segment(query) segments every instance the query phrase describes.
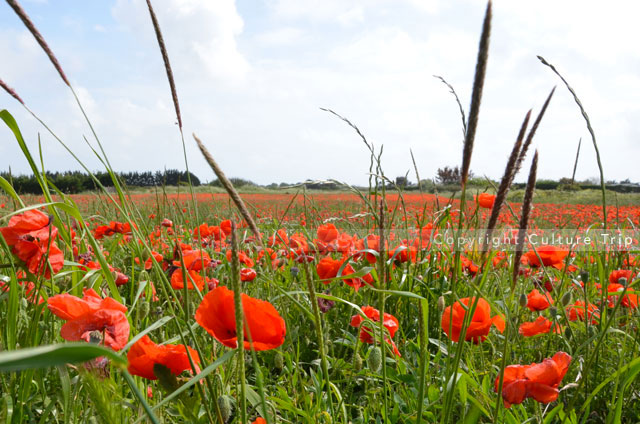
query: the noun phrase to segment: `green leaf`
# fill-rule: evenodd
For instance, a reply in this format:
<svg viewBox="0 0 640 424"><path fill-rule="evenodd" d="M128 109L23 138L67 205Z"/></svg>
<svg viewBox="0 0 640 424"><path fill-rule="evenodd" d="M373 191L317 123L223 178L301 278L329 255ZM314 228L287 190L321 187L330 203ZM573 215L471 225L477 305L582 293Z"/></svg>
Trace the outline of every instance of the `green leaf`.
<svg viewBox="0 0 640 424"><path fill-rule="evenodd" d="M0 187L15 200L20 206L20 207L24 207L25 206L21 199L9 182L4 178L0 176Z"/></svg>
<svg viewBox="0 0 640 424"><path fill-rule="evenodd" d="M58 344L8 351L0 353L0 371L4 372L31 369L46 368L69 363L74 363L85 362L100 356L104 356L111 360L116 364L127 365L126 359L116 354L113 350L100 346L87 343L79 342L77 343L70 343Z"/></svg>

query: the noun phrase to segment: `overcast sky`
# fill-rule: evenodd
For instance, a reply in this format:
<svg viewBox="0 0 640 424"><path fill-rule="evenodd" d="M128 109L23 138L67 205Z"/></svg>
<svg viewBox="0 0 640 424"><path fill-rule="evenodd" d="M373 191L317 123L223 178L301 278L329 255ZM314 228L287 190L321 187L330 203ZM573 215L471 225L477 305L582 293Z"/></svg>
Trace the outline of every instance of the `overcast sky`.
<svg viewBox="0 0 640 424"><path fill-rule="evenodd" d="M479 37L486 2L474 0L159 0L153 2L172 62L184 124L190 169L204 182L214 177L195 146L190 133L197 133L229 176L246 178L261 184L332 178L360 185L368 180L369 154L357 135L341 121L318 108L330 108L353 121L376 147L384 144L383 169L390 178L406 174L415 182L409 149L413 150L421 178L433 178L438 167L460 165L462 146L461 118L453 97L434 74L444 76L457 90L464 108L468 109ZM559 87L534 142L540 156L538 178L570 177L578 141L583 140L577 175L578 180L598 176L595 152L584 121L565 86L535 55L541 55L556 66L576 90L590 116L598 140L606 179L640 181L640 49L639 2L631 1L598 1L540 0L532 1L495 0L493 26L486 83L471 167L475 174L499 179L522 119L530 107L537 111L554 85ZM117 171L185 169L182 147L165 73L144 0L21 0L23 6L50 45L83 102L112 163ZM17 91L24 101L57 132L92 169L101 169L82 137L91 135L69 91L13 11L3 2L0 7L0 77ZM15 100L0 91L0 106L13 113L34 152L40 131L47 170L80 169L76 163ZM29 166L7 128L0 130L0 170L26 174Z"/></svg>

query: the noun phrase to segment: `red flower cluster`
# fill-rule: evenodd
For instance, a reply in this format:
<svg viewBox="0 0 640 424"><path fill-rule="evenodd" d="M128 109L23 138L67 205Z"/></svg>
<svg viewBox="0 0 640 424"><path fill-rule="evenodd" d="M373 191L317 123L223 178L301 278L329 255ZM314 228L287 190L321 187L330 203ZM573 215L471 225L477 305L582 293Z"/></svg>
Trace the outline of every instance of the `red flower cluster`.
<svg viewBox="0 0 640 424"><path fill-rule="evenodd" d="M530 397L541 403L549 403L556 400L559 394L558 387L569 367L571 356L564 352L558 352L551 358L544 359L542 363L534 363L530 365L510 365L505 368L503 382L502 395L505 407L509 408L513 404L521 404L526 398ZM499 384L499 375L495 381L494 391L498 392Z"/></svg>
<svg viewBox="0 0 640 424"><path fill-rule="evenodd" d="M62 269L64 262L64 255L55 242L58 232L56 227L50 224L50 217L38 210L34 209L11 217L7 227L0 228L0 232L16 257L25 263L27 269L34 274L40 274L44 272L45 278L50 278L51 272L56 273Z"/></svg>
<svg viewBox="0 0 640 424"><path fill-rule="evenodd" d="M390 338L385 338L385 341L391 345L395 354L401 356L400 352L392 339L399 328L399 323L396 317L388 313L384 313L384 317L383 324L389 333ZM356 315L351 318L350 326L355 327L360 327L359 337L361 342L369 344L373 344L375 342L372 330L365 325L360 326L366 319L360 315ZM370 306L363 306L362 309L367 318L375 322L379 322L380 318L380 311Z"/></svg>

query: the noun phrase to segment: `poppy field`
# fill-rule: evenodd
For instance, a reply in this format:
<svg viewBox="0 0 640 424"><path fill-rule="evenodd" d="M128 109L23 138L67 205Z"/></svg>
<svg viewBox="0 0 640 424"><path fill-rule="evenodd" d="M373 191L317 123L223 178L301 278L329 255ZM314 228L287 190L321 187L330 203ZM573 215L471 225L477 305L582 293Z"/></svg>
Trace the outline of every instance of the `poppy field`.
<svg viewBox="0 0 640 424"><path fill-rule="evenodd" d="M15 423L486 423L615 423L640 421L640 318L638 284L640 280L640 206L620 206L607 197L602 173L602 204L537 203L535 193L538 153L528 151L554 93L553 89L538 114L526 113L498 187L489 182L481 189L467 187L487 57L491 18L491 3L484 20L462 155L460 192L449 196L402 190L384 175L381 155L353 123L329 110L357 133L371 153L369 188L362 190L341 183L341 192L317 193L300 186L287 193L238 193L197 135L193 138L227 193L205 193L187 185L181 193L166 192L164 186L144 195L122 186L95 135L96 153L112 178L114 190L109 190L96 179L97 192L68 196L47 180L10 111L1 109L2 131L11 131L42 190L42 196L20 196L8 179L0 178L0 422ZM54 55L18 2L8 2L43 49L84 110ZM147 3L170 83L181 139L185 140L171 69L151 2ZM531 159L523 202L509 202L508 193L526 158ZM2 88L24 107L21 97L0 80Z"/></svg>
<svg viewBox="0 0 640 424"><path fill-rule="evenodd" d="M260 232L258 239L225 195L127 195L126 208L139 219L120 220L125 208L98 195L64 196L44 206L19 204L21 198L4 197L2 296L3 350L17 352L27 347L71 344L79 349L74 364L33 370L2 374L4 419L18 422L34 420L128 422L146 419L144 403L159 422L257 422L261 418L274 422L417 422L419 412L423 421L514 422L604 421L611 416L633 421L639 418L633 405L638 365L638 295L633 292L638 264L633 250L604 252L549 246L524 250L516 280L512 280L514 251L463 251L455 276L456 250L438 244L436 234L458 226L459 201L429 195L392 193L362 198L353 194L306 194L302 190L296 194L242 194L252 209ZM537 204L529 228L586 228L604 217L597 206ZM496 196L484 192L468 202L465 226L486 227ZM609 208L610 226L621 220L633 226L640 225L640 207ZM499 216L501 230L516 228L522 204L513 204ZM235 290L240 291L244 318L243 335L237 331ZM89 344L113 352L118 361L100 351L82 352Z"/></svg>

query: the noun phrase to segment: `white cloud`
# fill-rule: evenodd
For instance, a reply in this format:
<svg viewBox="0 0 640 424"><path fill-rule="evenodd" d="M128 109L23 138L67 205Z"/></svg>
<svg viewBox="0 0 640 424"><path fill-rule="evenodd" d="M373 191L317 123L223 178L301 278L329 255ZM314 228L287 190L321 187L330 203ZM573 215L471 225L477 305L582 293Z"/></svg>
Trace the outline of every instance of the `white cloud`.
<svg viewBox="0 0 640 424"><path fill-rule="evenodd" d="M207 70L212 77L227 81L236 82L244 78L250 69L250 65L238 48L236 39L243 31L244 22L237 11L234 0L221 0L213 2L206 0L165 0L153 2L153 4L173 66L193 74L202 71L201 67L193 66L194 58ZM145 2L129 0L117 0L112 12L116 20L133 33L142 34L148 40L154 36Z"/></svg>

